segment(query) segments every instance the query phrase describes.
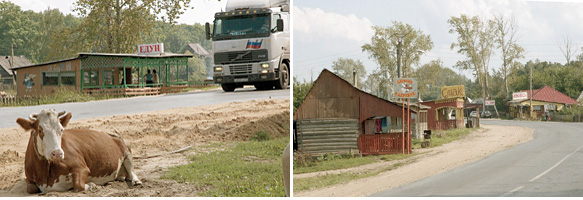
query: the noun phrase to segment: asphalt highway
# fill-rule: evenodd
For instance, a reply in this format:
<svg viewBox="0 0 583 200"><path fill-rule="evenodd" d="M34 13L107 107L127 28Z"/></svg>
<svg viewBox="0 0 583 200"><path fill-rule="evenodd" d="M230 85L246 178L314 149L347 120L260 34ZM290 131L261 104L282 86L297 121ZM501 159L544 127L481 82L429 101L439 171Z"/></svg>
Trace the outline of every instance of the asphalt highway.
<svg viewBox="0 0 583 200"><path fill-rule="evenodd" d="M265 99L281 99L290 98L290 89L278 90L269 90L259 91L252 87L250 88L241 88L237 89L233 92L224 92L221 90L215 90L203 92L170 94L154 96L148 96L85 102L42 105L38 106L18 107L8 107L0 108L0 128L7 128L19 126L15 122L18 117L27 118L30 114L39 112L43 109L55 108L58 112L64 110L73 114L72 121L80 119L118 115L138 113L184 107L203 106L231 102L256 100Z"/></svg>
<svg viewBox="0 0 583 200"><path fill-rule="evenodd" d="M446 172L429 177L410 184L377 193L371 196L412 196L416 197L437 196L478 196L493 197L510 196L529 197L534 196L583 197L583 134L583 123L533 122L502 120L481 120L482 124L529 127L534 130L534 138L530 141L493 154L485 158L469 164L455 168Z"/></svg>

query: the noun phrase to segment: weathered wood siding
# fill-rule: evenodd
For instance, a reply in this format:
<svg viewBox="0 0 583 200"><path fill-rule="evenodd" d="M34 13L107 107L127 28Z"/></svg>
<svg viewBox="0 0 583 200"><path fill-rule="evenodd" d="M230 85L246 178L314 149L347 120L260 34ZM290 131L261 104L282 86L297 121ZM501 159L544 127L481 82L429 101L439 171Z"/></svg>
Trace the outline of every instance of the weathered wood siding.
<svg viewBox="0 0 583 200"><path fill-rule="evenodd" d="M354 119L325 118L327 119L310 119L298 120L296 124L297 134L298 150L304 151L315 156L328 153L336 153L340 154L347 153L358 153L358 135L359 131L358 126L358 121Z"/></svg>

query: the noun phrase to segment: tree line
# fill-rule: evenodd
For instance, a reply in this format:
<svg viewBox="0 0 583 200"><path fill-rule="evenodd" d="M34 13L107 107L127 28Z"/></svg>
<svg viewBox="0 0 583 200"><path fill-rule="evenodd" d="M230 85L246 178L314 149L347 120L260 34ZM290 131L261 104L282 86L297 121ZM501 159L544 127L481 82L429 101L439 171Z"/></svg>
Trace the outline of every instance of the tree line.
<svg viewBox="0 0 583 200"><path fill-rule="evenodd" d="M573 55L577 48L568 38L564 38L564 42L558 45L567 60L565 64L537 60L521 63L517 60L524 58L525 50L519 42L516 35L518 28L517 22L513 19L502 16L496 16L488 20L475 16L462 15L458 17L453 16L448 20L449 28L449 33L457 36L456 41L451 44L451 49L464 56L465 59L457 61L453 68L461 71L470 70L474 77L468 78L443 65L442 61L438 59L420 65L420 56L429 51L434 47L430 36L415 28L410 25L395 21L388 27L373 26L374 34L371 39L370 43L364 44L361 48L379 67L370 72L366 71L360 60L340 58L332 63L332 71L352 84L356 74L357 87L362 90L385 99L390 99L391 81L399 75L397 67L399 62L403 77L417 78L420 97L422 101L440 99L440 87L451 85L465 85L466 96L472 99L491 99L496 100L496 106L498 110L506 111L505 103L512 99L512 92L529 89L530 69L533 69L533 89L550 86L572 98L576 99L583 90L583 54ZM300 105L312 84L309 82L294 80L294 110ZM503 63L497 70L490 67L490 59L495 55L499 55ZM413 66L420 66L415 69Z"/></svg>
<svg viewBox="0 0 583 200"><path fill-rule="evenodd" d="M5 1L0 2L0 55L6 56L11 55L11 48L13 47L15 56L22 55L34 63L41 63L75 57L79 52L104 53L137 53L137 44L164 43L165 51L173 53L184 53L189 43L197 43L207 50L211 50L211 42L205 39L204 25L198 24L189 25L176 23L176 21L183 12L190 7L190 0L77 0L72 6L74 11L78 16L70 14L65 15L57 9L49 8L41 12L23 11L21 7L11 2ZM192 72L201 72L190 75L198 79L206 77L206 67L208 60L196 56L188 62Z"/></svg>

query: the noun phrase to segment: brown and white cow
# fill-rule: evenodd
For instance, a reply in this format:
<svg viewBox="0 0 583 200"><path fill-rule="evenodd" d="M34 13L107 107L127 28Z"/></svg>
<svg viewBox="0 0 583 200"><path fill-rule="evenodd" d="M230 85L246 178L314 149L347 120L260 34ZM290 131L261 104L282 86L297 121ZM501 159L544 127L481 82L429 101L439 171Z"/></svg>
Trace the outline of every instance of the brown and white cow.
<svg viewBox="0 0 583 200"><path fill-rule="evenodd" d="M102 185L115 180L130 180L132 185L141 185L140 181L133 171L131 151L119 136L104 133L99 131L76 129L63 129L72 117L71 112L65 115L65 111L58 113L53 109L43 110L37 114L31 114L28 119L18 118L16 122L27 131L32 129L25 157L25 171L28 193L44 193L52 191L67 191L71 189L78 191L83 191L89 188L88 183L92 182L98 185Z"/></svg>

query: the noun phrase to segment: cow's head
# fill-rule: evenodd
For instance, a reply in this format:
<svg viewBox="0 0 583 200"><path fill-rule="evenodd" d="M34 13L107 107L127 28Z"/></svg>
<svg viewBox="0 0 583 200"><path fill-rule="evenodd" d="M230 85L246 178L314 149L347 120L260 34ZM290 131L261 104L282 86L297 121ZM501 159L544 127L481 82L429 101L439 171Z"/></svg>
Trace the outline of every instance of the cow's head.
<svg viewBox="0 0 583 200"><path fill-rule="evenodd" d="M18 118L16 122L24 129L28 131L32 129L31 137L36 137L35 149L39 155L44 157L50 161L58 161L64 159L64 153L61 147L61 140L64 129L68 123L72 115L69 112L66 116L64 111L57 113L54 109L44 110L37 114L31 114L28 119Z"/></svg>

